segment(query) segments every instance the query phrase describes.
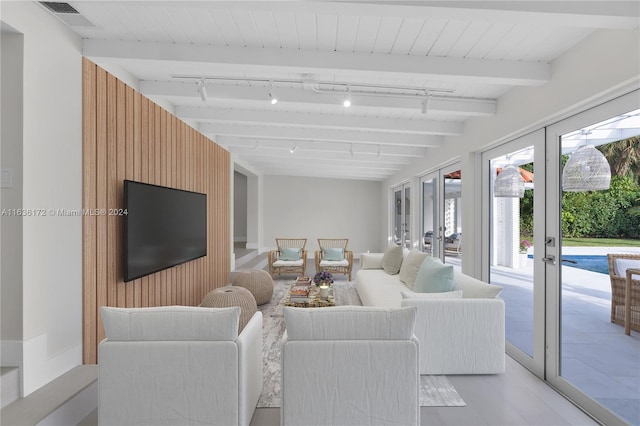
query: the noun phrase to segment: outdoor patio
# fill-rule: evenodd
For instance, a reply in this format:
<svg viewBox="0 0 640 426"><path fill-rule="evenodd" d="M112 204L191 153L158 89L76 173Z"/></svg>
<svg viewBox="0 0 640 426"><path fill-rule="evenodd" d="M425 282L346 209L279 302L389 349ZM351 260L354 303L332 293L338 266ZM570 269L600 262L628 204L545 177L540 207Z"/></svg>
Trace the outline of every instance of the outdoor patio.
<svg viewBox="0 0 640 426"><path fill-rule="evenodd" d="M563 279L561 309L561 374L565 379L633 425L640 425L640 333L632 331L631 336L624 335L624 327L610 322L610 309L611 289L608 275L563 265L562 273ZM533 349L532 335L533 323L532 266L526 265L520 268L494 266L491 270L491 282L504 287L500 296L506 301L506 339L525 352L531 354ZM622 247L610 248L566 248L563 254L598 254L630 252ZM447 261L455 265L461 263L458 257L448 257Z"/></svg>

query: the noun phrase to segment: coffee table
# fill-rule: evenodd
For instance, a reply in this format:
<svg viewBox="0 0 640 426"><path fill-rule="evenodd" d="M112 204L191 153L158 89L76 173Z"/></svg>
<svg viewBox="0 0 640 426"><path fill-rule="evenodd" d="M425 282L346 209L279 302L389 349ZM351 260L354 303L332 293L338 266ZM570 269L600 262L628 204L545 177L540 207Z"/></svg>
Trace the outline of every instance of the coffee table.
<svg viewBox="0 0 640 426"><path fill-rule="evenodd" d="M314 284L310 285L310 289L309 294L306 301L301 302L297 301L290 301L290 292L291 288L288 290L283 302L284 305L287 306L308 308L312 308L327 307L336 306L334 288L333 282L329 287L329 294L326 300L321 299L319 294L319 290ZM297 284L295 282L291 287L295 286Z"/></svg>

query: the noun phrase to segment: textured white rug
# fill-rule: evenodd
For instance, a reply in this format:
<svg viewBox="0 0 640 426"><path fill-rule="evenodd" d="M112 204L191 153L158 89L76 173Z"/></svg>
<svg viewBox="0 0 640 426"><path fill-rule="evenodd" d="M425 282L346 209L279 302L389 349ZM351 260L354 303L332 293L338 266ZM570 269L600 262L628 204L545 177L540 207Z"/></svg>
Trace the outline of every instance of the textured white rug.
<svg viewBox="0 0 640 426"><path fill-rule="evenodd" d="M271 302L258 307L263 314L263 346L264 372L263 389L259 399L257 407L280 407L280 343L285 327L282 310L282 301L289 287L293 283L293 279L274 280L274 292ZM465 406L465 403L445 376L421 376L420 389L420 406ZM358 305L362 304L353 283L345 280L341 281L336 280L334 284L336 288L336 305Z"/></svg>

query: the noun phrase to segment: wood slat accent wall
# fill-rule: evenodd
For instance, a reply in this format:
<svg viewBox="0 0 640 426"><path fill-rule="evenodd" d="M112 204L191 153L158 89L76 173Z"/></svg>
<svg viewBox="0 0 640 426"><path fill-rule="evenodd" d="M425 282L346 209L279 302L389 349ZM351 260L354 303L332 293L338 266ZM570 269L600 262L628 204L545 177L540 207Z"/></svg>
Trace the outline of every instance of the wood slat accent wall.
<svg viewBox="0 0 640 426"><path fill-rule="evenodd" d="M176 305L198 305L209 290L228 284L230 259L230 155L227 151L84 57L83 62L83 209L111 209L124 208L124 179L198 192L207 193L207 256L127 283L123 282L123 245L124 217L111 215L83 216L83 329L84 363L97 363L97 345L105 336L99 312L100 306L137 307Z"/></svg>

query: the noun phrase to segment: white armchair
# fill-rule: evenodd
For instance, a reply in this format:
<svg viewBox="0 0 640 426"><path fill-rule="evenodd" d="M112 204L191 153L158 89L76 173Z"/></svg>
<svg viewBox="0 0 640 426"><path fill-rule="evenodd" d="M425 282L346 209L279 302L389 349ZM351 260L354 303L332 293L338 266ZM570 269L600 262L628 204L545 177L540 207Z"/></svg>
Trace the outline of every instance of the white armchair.
<svg viewBox="0 0 640 426"><path fill-rule="evenodd" d="M419 344L413 333L416 316L416 308L382 308L355 306L341 306L330 308L312 309L284 307L284 313L287 329L282 340L281 363L281 425L419 425Z"/></svg>
<svg viewBox="0 0 640 426"><path fill-rule="evenodd" d="M262 388L262 313L257 311L238 336L239 308L210 308L179 306L150 308L117 308L103 307L101 311L107 338L99 344L99 394L98 417L100 425L170 425L187 424L210 425L249 425Z"/></svg>

